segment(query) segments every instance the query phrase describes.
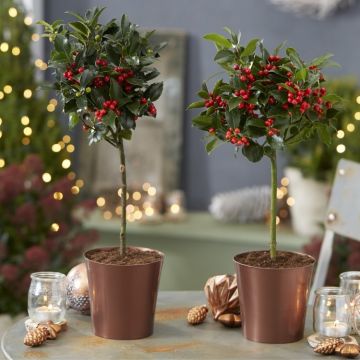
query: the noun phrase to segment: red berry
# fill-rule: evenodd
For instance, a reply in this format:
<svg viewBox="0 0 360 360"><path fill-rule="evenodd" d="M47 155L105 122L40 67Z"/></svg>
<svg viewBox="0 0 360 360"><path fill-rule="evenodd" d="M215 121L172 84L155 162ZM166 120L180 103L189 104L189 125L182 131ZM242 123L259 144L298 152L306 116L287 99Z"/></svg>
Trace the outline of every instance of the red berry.
<svg viewBox="0 0 360 360"><path fill-rule="evenodd" d="M130 85L126 85L125 87L125 91L126 93L130 93L132 91L133 87Z"/></svg>
<svg viewBox="0 0 360 360"><path fill-rule="evenodd" d="M214 128L210 128L209 131L210 134L214 134L215 133L215 129Z"/></svg>
<svg viewBox="0 0 360 360"><path fill-rule="evenodd" d="M271 127L273 125L274 121L272 118L268 118L265 122L266 123L264 123L266 127Z"/></svg>
<svg viewBox="0 0 360 360"><path fill-rule="evenodd" d="M255 80L255 78L253 74L249 74L248 77L247 77L250 82L254 82Z"/></svg>
<svg viewBox="0 0 360 360"><path fill-rule="evenodd" d="M78 73L83 73L85 69L84 67L79 67L78 69Z"/></svg>
<svg viewBox="0 0 360 360"><path fill-rule="evenodd" d="M323 97L326 93L326 88L322 87L321 89L320 87L320 93Z"/></svg>
<svg viewBox="0 0 360 360"><path fill-rule="evenodd" d="M240 81L246 82L245 81L247 80L246 76L242 75L239 77Z"/></svg>
<svg viewBox="0 0 360 360"><path fill-rule="evenodd" d="M233 67L233 69L237 71L238 69L239 71L240 67L238 64L234 64Z"/></svg>
<svg viewBox="0 0 360 360"><path fill-rule="evenodd" d="M276 101L274 97L272 96L270 96L268 100L268 103L271 105L275 104Z"/></svg>
<svg viewBox="0 0 360 360"><path fill-rule="evenodd" d="M144 97L143 96L140 100L140 104L144 104L143 105L147 103L147 99Z"/></svg>
<svg viewBox="0 0 360 360"><path fill-rule="evenodd" d="M240 108L240 110L245 108L245 103L241 102L243 103L239 103L238 108L239 110Z"/></svg>
<svg viewBox="0 0 360 360"><path fill-rule="evenodd" d="M267 69L265 70L271 70L272 69L272 65L271 64L267 64L265 68Z"/></svg>
<svg viewBox="0 0 360 360"><path fill-rule="evenodd" d="M325 104L326 108L328 109L332 108L332 106L331 102L327 101Z"/></svg>
<svg viewBox="0 0 360 360"><path fill-rule="evenodd" d="M118 67L118 66L113 69L117 72L122 72L124 69L122 67Z"/></svg>
<svg viewBox="0 0 360 360"><path fill-rule="evenodd" d="M239 128L235 128L234 131L235 134L239 134L240 133L240 129Z"/></svg>
<svg viewBox="0 0 360 360"><path fill-rule="evenodd" d="M246 74L250 74L251 72L252 71L248 68L244 68L245 75Z"/></svg>

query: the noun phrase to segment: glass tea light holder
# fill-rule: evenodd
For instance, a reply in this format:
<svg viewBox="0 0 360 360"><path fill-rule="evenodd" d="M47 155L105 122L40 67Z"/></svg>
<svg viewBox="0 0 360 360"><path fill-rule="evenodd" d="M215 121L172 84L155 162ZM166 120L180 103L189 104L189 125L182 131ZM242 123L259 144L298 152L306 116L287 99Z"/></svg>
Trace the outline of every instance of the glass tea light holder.
<svg viewBox="0 0 360 360"><path fill-rule="evenodd" d="M36 322L41 322L52 321L55 323L59 323L65 319L66 307L66 278L65 274L54 272L37 272L31 274L31 282L28 294L28 313L31 319Z"/></svg>
<svg viewBox="0 0 360 360"><path fill-rule="evenodd" d="M358 299L360 295L360 271L347 271L349 272L344 272L339 275L340 281L340 287L343 293L349 295L350 299L351 318L352 324L352 329L351 333L356 334L360 328L360 316L358 304Z"/></svg>
<svg viewBox="0 0 360 360"><path fill-rule="evenodd" d="M349 305L350 301L349 295L342 293L341 287L323 287L316 290L315 293L316 294L313 311L313 326L315 331L322 335L332 337L344 337L350 334L351 330L350 318L351 314L351 310Z"/></svg>

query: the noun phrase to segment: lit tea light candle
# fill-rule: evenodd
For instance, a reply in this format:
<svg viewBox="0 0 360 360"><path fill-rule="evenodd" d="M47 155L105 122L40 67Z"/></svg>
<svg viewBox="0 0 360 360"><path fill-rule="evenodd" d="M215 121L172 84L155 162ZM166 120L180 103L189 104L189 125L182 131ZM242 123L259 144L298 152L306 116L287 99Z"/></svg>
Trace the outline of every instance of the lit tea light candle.
<svg viewBox="0 0 360 360"><path fill-rule="evenodd" d="M320 330L321 334L331 337L343 337L348 335L350 329L348 324L344 322L341 322L337 320L333 321L335 322L329 321L331 322L324 322Z"/></svg>
<svg viewBox="0 0 360 360"><path fill-rule="evenodd" d="M60 322L63 316L62 311L59 307L51 305L50 303L48 306L41 306L36 308L34 316L35 318L38 322L42 322L51 320L55 323Z"/></svg>

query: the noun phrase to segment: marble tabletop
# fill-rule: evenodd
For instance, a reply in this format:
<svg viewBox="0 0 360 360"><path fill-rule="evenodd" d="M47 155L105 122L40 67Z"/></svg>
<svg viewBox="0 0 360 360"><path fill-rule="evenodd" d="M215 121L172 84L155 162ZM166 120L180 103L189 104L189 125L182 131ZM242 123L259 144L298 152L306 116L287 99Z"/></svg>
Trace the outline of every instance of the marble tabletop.
<svg viewBox="0 0 360 360"><path fill-rule="evenodd" d="M205 303L204 293L199 291L165 291L159 293L154 332L152 336L145 339L130 341L121 341L109 340L94 336L92 332L90 318L70 311L67 315L69 329L63 333L55 340L49 340L42 347L30 348L23 345L23 338L25 334L24 319L14 324L4 335L2 339L1 348L6 358L10 360L47 359L60 360L108 360L131 359L255 359L263 360L298 359L304 360L321 358L321 355L316 355L307 343L306 338L296 343L276 345L256 343L246 340L242 335L241 328L226 328L214 321L209 314L204 324L196 326L189 326L185 320L188 308ZM312 328L310 320L312 316L309 313L306 324L305 337L312 333ZM337 359L336 355L332 359Z"/></svg>

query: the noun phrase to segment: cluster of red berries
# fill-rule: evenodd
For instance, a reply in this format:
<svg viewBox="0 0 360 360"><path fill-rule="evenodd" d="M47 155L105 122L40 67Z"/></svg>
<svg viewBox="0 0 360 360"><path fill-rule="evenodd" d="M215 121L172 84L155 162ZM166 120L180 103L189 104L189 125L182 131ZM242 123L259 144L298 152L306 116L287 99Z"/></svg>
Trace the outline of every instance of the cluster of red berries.
<svg viewBox="0 0 360 360"><path fill-rule="evenodd" d="M296 106L300 104L300 112L303 113L307 111L311 106L310 102L315 103L313 106L313 109L320 117L323 113L323 106L322 108L323 101L322 97L326 94L326 90L323 86L319 89L312 90L311 88L300 89L298 85L295 84L291 81L287 81L285 84L293 89L293 91L287 91L287 103L282 105L283 109L287 110L290 105ZM326 102L325 104L326 108L331 108L331 102ZM280 91L284 90L282 86L278 86L278 90Z"/></svg>
<svg viewBox="0 0 360 360"><path fill-rule="evenodd" d="M155 117L156 117L157 113L157 110L154 104L152 103L150 103L148 107L148 115Z"/></svg>
<svg viewBox="0 0 360 360"><path fill-rule="evenodd" d="M108 61L104 59L97 59L95 62L95 63L97 66L106 67L108 65Z"/></svg>
<svg viewBox="0 0 360 360"><path fill-rule="evenodd" d="M215 107L224 108L227 106L227 102L220 96L216 96L211 93L209 93L209 99L205 101L205 107L209 108L215 106Z"/></svg>
<svg viewBox="0 0 360 360"><path fill-rule="evenodd" d="M237 146L248 146L251 144L250 143L249 139L241 134L241 130L238 128L234 128L236 129L229 128L226 133L225 136L226 140ZM215 133L215 129L211 128L209 131L211 134Z"/></svg>
<svg viewBox="0 0 360 360"><path fill-rule="evenodd" d="M108 83L110 82L110 76L106 75L107 76L98 76L93 79L92 84L95 88L100 88L104 86Z"/></svg>
<svg viewBox="0 0 360 360"><path fill-rule="evenodd" d="M116 100L108 100L103 102L103 108L95 111L95 116L98 121L102 121L102 119L108 112L109 111L114 111L117 116L119 116L121 115L121 111L117 108L118 106L118 101Z"/></svg>

